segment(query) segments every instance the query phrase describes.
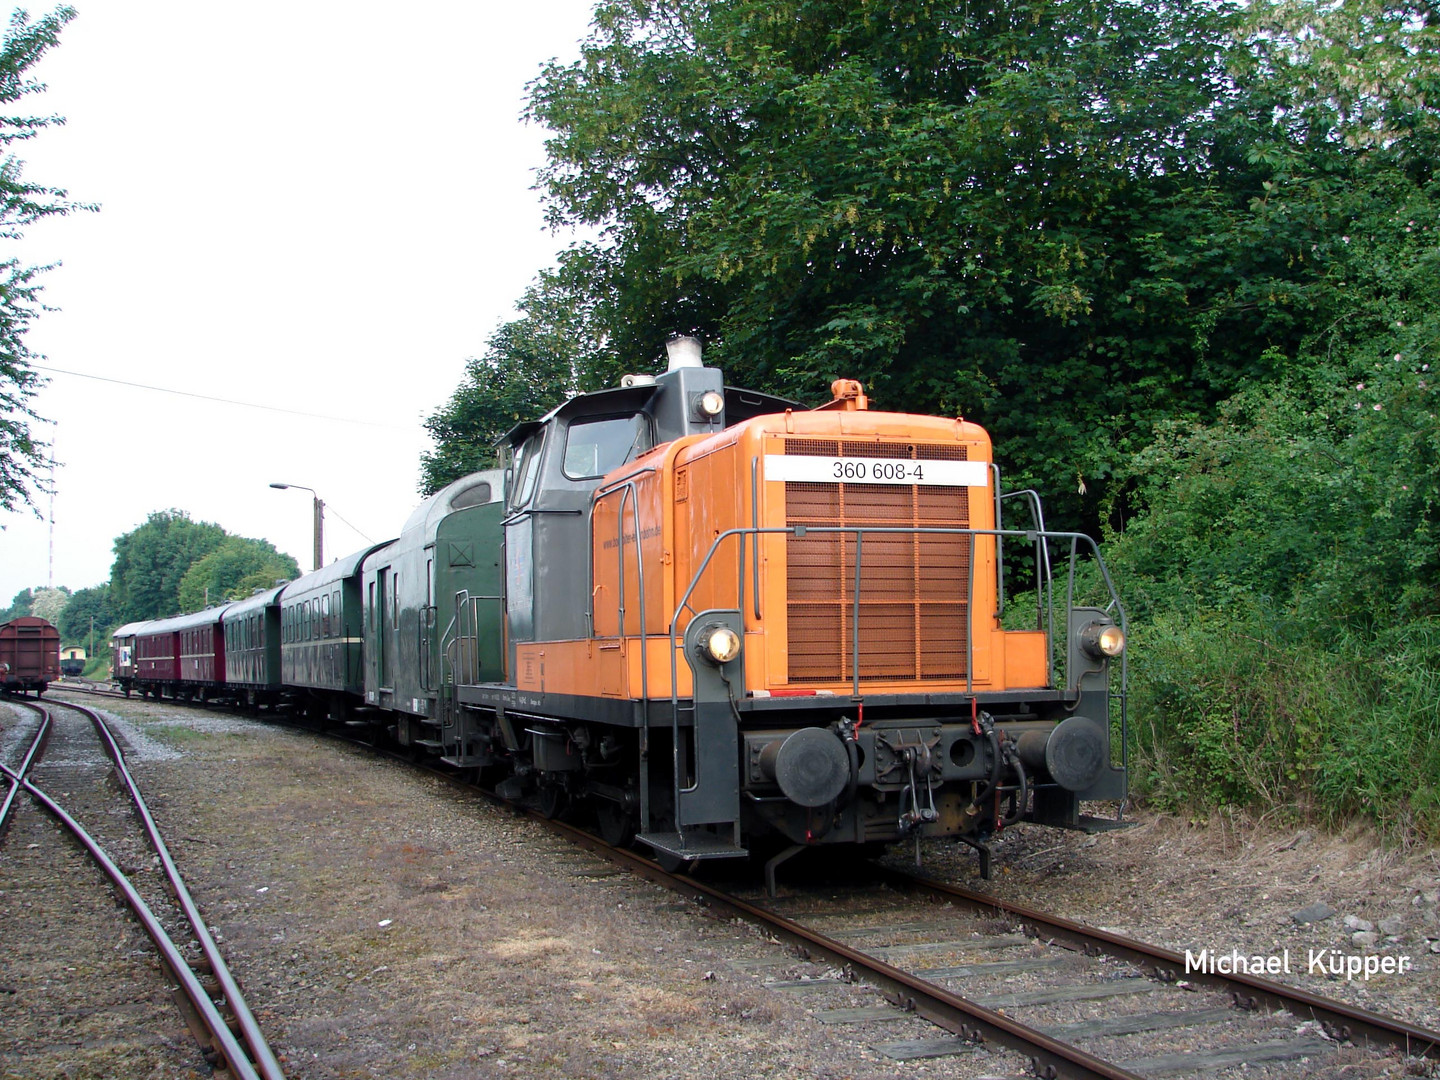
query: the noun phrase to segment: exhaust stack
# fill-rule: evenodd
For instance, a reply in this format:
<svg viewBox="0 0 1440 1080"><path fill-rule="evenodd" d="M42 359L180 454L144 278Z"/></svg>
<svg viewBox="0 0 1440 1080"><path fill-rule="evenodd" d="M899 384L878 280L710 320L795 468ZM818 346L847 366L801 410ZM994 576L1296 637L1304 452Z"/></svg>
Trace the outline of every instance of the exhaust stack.
<svg viewBox="0 0 1440 1080"><path fill-rule="evenodd" d="M668 363L667 371L675 371L682 368L702 368L702 345L699 339L692 336L677 336L667 341L666 348Z"/></svg>

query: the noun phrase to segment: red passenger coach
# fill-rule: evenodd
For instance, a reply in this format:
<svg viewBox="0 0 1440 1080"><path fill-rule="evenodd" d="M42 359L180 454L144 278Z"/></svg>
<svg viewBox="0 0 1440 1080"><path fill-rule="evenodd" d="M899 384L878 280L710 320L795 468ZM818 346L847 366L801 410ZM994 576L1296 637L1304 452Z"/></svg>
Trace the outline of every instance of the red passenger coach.
<svg viewBox="0 0 1440 1080"><path fill-rule="evenodd" d="M226 606L219 606L197 613L142 625L135 637L135 684L144 695L155 697L204 698L217 696L226 688L225 667L225 643L220 619Z"/></svg>
<svg viewBox="0 0 1440 1080"><path fill-rule="evenodd" d="M60 675L59 651L60 643L58 630L42 617L25 616L0 625L0 688L8 692L24 692L35 689L37 696L42 694L50 682L58 679Z"/></svg>
<svg viewBox="0 0 1440 1080"><path fill-rule="evenodd" d="M136 683L138 664L137 631L146 624L139 622L132 622L121 626L112 634L112 678L128 697Z"/></svg>

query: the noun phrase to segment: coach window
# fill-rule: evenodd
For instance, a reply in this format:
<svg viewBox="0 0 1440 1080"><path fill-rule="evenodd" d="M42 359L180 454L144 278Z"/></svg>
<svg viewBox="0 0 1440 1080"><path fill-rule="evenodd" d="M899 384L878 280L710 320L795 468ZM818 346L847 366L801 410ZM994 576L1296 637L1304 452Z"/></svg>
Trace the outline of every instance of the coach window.
<svg viewBox="0 0 1440 1080"><path fill-rule="evenodd" d="M369 628L373 631L375 628L375 612L376 590L375 581L368 582L368 596L367 615Z"/></svg>
<svg viewBox="0 0 1440 1080"><path fill-rule="evenodd" d="M391 597L392 629L398 629L399 621L398 588L398 573L392 575L391 584Z"/></svg>
<svg viewBox="0 0 1440 1080"><path fill-rule="evenodd" d="M322 594L320 601L322 616L322 621L321 628L322 636L327 638L331 635L330 604L329 594Z"/></svg>
<svg viewBox="0 0 1440 1080"><path fill-rule="evenodd" d="M649 449L652 443L648 416L642 413L627 416L573 421L568 428L564 458L564 474L571 479L592 479L602 476Z"/></svg>
<svg viewBox="0 0 1440 1080"><path fill-rule="evenodd" d="M334 630L337 636L343 633L341 598L340 590L336 589L331 595L331 604L332 616L334 620Z"/></svg>

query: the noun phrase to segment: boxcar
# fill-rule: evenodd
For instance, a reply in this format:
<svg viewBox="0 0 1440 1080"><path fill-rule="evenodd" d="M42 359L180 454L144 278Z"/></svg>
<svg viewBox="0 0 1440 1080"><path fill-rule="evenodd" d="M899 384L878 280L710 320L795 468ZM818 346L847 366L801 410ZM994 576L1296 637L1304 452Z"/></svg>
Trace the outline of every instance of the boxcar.
<svg viewBox="0 0 1440 1080"><path fill-rule="evenodd" d="M504 472L493 470L471 474L449 485L417 508L397 539L371 552L363 562L365 685L365 704L395 712L396 737L402 745L441 746L440 731L452 702L456 668L497 680L502 675L502 606L500 546Z"/></svg>
<svg viewBox="0 0 1440 1080"><path fill-rule="evenodd" d="M280 595L284 586L278 586L228 606L222 617L225 651L225 679L228 688L240 702L251 706L276 705L282 696Z"/></svg>
<svg viewBox="0 0 1440 1080"><path fill-rule="evenodd" d="M363 696L361 583L360 566L373 546L340 559L283 587L280 594L282 683L288 688L302 690L310 707L324 709L337 719L343 718Z"/></svg>
<svg viewBox="0 0 1440 1080"><path fill-rule="evenodd" d="M33 689L39 697L50 683L60 677L59 649L60 641L58 630L44 618L25 616L0 625L0 687L9 692L25 692Z"/></svg>

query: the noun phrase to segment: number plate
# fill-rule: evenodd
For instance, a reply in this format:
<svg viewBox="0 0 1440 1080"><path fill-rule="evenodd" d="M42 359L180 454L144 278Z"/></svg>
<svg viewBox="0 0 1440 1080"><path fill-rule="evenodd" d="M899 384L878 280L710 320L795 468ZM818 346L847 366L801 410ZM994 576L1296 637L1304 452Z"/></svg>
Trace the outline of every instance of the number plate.
<svg viewBox="0 0 1440 1080"><path fill-rule="evenodd" d="M804 455L780 455L766 454L764 458L765 479L769 481L787 481L817 483L858 483L969 487L987 487L990 469L986 462L939 460L884 459L857 457L842 458Z"/></svg>

